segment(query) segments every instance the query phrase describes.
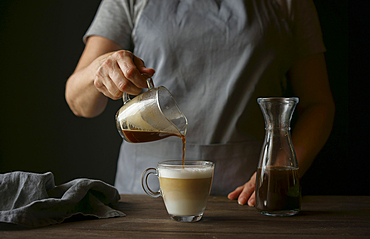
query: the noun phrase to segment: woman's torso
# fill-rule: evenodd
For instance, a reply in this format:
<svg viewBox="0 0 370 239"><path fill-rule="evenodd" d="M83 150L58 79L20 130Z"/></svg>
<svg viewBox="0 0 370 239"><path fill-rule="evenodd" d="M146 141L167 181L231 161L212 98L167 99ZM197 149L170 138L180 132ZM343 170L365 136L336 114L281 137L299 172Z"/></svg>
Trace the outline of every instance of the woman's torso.
<svg viewBox="0 0 370 239"><path fill-rule="evenodd" d="M269 0L239 1L190 0L186 1L176 1L150 0L143 10L133 31L134 54L144 60L147 67L157 69L153 79L156 86L164 85L173 95L189 122L186 138L186 159L213 160L216 164L212 194L226 194L247 181L256 169L264 135L264 121L260 110L256 102L258 96L281 96L285 89L286 82L284 77L292 62L294 51L292 41L291 21L282 10L278 2ZM121 193L143 193L140 182L141 174L146 168L155 166L158 162L169 159L182 159L182 143L179 138L174 137L155 142L142 144L122 143L116 177L116 186Z"/></svg>

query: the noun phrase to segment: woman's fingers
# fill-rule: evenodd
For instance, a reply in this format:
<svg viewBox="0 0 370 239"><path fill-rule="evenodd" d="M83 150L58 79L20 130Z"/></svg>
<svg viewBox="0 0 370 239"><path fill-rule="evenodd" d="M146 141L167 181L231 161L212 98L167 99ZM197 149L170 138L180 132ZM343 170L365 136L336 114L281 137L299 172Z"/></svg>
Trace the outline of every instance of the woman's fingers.
<svg viewBox="0 0 370 239"><path fill-rule="evenodd" d="M131 52L127 51L119 51L115 53L111 56L116 60L117 64L123 74L124 78L123 82L124 81L126 80L130 82L125 82L120 84L120 87L127 87L125 88L120 88L120 90L129 93L131 93L127 91L137 91L137 89L139 89L147 87L146 82L146 77L141 74L138 68L135 64L135 60L133 59L137 58ZM137 59L136 62L138 62Z"/></svg>
<svg viewBox="0 0 370 239"><path fill-rule="evenodd" d="M253 193L251 196L248 201L248 205L252 207L256 206L255 205L255 189Z"/></svg>
<svg viewBox="0 0 370 239"><path fill-rule="evenodd" d="M232 192L228 195L228 198L234 200L234 199L238 199L238 203L241 205L244 205L248 203L249 206L254 206L255 204L255 187L256 173L254 173L250 180L242 186L241 186L237 188Z"/></svg>
<svg viewBox="0 0 370 239"><path fill-rule="evenodd" d="M141 88L147 88L146 79L154 75L154 69L146 68L143 61L139 58L135 56L130 52L121 50L108 55L108 56L101 61L100 66L96 73L94 84L97 89L106 96L113 99L118 99L122 97L123 91L129 94L136 95L141 92Z"/></svg>
<svg viewBox="0 0 370 239"><path fill-rule="evenodd" d="M134 62L141 74L143 74L149 77L152 77L154 75L155 71L154 69L150 68L146 68L145 65L144 61L141 59L135 56L134 57Z"/></svg>
<svg viewBox="0 0 370 239"><path fill-rule="evenodd" d="M248 201L253 193L254 193L254 189L255 187L253 183L250 182L252 181L248 181L244 186L244 187L238 198L238 202L240 205L244 205L247 204Z"/></svg>
<svg viewBox="0 0 370 239"><path fill-rule="evenodd" d="M244 185L242 186L237 187L234 191L228 194L228 198L232 200L233 200L237 199L242 191L243 191Z"/></svg>
<svg viewBox="0 0 370 239"><path fill-rule="evenodd" d="M112 88L114 88L111 93L116 93L120 95L115 95L119 98L122 97L122 93L125 92L129 94L136 95L140 93L143 87L139 87L136 85L129 79L127 77L119 66L117 62L116 64L113 65L113 71L111 71L109 75L113 83Z"/></svg>

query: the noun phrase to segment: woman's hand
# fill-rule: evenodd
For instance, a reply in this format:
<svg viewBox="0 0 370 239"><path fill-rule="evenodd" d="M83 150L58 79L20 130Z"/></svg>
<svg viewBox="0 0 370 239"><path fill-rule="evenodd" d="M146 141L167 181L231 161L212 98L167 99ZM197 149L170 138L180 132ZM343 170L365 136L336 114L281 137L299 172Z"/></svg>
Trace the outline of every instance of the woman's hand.
<svg viewBox="0 0 370 239"><path fill-rule="evenodd" d="M99 67L96 72L94 82L94 84L98 91L110 98L114 100L118 99L122 97L123 92L135 95L140 94L141 88L147 88L146 79L154 74L154 69L146 68L143 61L128 51L122 50L117 51L105 54L96 59L98 63Z"/></svg>
<svg viewBox="0 0 370 239"><path fill-rule="evenodd" d="M256 173L254 173L249 181L243 185L239 187L238 187L232 192L228 195L228 198L232 200L238 199L238 203L241 205L245 205L247 202L249 206L254 207L255 203L255 189Z"/></svg>
<svg viewBox="0 0 370 239"><path fill-rule="evenodd" d="M146 82L147 76L152 76L155 71L149 68L146 68L143 61L128 51L123 50L118 44L106 38L98 36L92 36L88 38L84 51L74 72L69 78L66 85L65 97L68 104L75 115L83 117L95 117L103 112L108 102L108 98L115 99L121 98L124 92L131 94L139 94L141 88L147 88Z"/></svg>

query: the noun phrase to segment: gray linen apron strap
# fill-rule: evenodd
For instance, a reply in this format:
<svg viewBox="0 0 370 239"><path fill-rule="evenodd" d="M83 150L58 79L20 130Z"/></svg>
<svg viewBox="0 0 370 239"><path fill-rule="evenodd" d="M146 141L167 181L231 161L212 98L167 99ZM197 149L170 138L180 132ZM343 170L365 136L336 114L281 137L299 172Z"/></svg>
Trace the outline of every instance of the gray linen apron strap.
<svg viewBox="0 0 370 239"><path fill-rule="evenodd" d="M289 22L282 14L276 1L267 0L253 1L216 1L212 0L192 1L180 1L150 0L134 29L134 54L144 60L147 66L157 70L153 79L156 86L164 85L170 90L189 122L188 132L186 136L186 159L209 160L215 162L215 175L211 194L226 194L247 181L256 170L264 134L264 119L256 101L258 96L272 96L281 95L284 90L284 75L291 63L292 55L292 35ZM115 185L121 193L143 193L140 183L141 174L147 167L155 167L158 162L169 159L182 159L182 141L173 137L164 140L143 144L132 144L124 142L121 147ZM153 176L151 180L155 185L157 180Z"/></svg>

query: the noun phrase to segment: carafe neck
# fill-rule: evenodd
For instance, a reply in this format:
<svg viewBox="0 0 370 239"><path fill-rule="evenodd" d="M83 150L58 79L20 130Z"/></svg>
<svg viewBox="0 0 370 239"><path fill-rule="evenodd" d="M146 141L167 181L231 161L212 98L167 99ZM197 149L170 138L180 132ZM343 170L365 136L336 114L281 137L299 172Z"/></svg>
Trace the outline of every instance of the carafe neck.
<svg viewBox="0 0 370 239"><path fill-rule="evenodd" d="M293 113L296 106L299 100L297 97L286 98L278 97L273 97L269 98L258 98L257 101L260 106L261 110L262 110L265 121L265 127L266 131L277 130L290 131L290 124Z"/></svg>

